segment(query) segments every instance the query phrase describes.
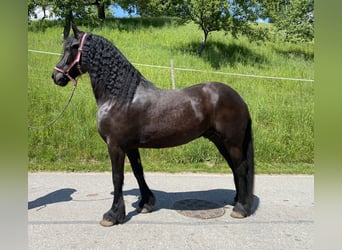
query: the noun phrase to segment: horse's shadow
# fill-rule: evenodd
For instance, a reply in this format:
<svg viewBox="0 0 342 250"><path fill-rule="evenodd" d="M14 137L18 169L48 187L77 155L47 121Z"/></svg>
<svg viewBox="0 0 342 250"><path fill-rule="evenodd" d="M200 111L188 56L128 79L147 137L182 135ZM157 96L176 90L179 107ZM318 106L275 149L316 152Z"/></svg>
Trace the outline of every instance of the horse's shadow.
<svg viewBox="0 0 342 250"><path fill-rule="evenodd" d="M72 199L71 195L78 190L71 188L64 188L55 191L31 201L28 202L28 209L31 209L43 206L50 204L61 202L71 201Z"/></svg>
<svg viewBox="0 0 342 250"><path fill-rule="evenodd" d="M210 202L214 202L218 208L222 208L228 205L234 206L234 198L236 193L234 190L224 189L214 189L210 190L196 191L174 192L166 192L158 190L151 190L154 194L157 201L154 207L154 212L163 209L172 210L176 210L173 206L175 202L182 200L188 199L192 199L205 200ZM55 203L73 201L72 194L78 190L71 188L64 188L55 191L31 201L28 202L28 209L31 209L44 206ZM126 216L126 221L129 221L133 217L139 214L137 210L138 208L139 198L131 204L136 209L130 212ZM130 196L140 197L140 190L136 188L134 189L126 190L123 192L124 196ZM252 210L252 214L256 211L259 205L259 197L254 195L254 206ZM204 209L201 207L195 207L191 210L199 210ZM110 194L113 195L113 192Z"/></svg>
<svg viewBox="0 0 342 250"><path fill-rule="evenodd" d="M157 211L163 209L172 210L176 210L173 206L175 202L182 200L190 199L205 200L210 202L214 202L218 208L222 208L228 205L233 206L235 205L234 198L236 193L235 190L223 189L211 189L213 190L197 191L175 192L166 192L158 190L151 190L156 198L156 203L152 211ZM128 213L126 217L126 221L129 221L130 219L138 214L138 205L140 200L139 199L131 204L136 209ZM124 195L140 196L140 192L138 188L124 191ZM259 205L259 197L254 195L254 206L252 210L252 214L256 211ZM199 210L203 209L203 207L194 207L190 210Z"/></svg>

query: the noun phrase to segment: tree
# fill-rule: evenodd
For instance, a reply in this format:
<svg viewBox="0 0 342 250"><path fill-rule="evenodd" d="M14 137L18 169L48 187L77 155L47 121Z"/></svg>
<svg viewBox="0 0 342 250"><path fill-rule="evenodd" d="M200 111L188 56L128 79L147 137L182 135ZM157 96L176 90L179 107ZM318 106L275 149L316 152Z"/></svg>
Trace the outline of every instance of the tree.
<svg viewBox="0 0 342 250"><path fill-rule="evenodd" d="M42 20L46 18L46 10L49 5L49 0L28 0L28 18L30 19L31 15L32 16L36 18L37 18L37 15L35 11L37 7L41 7L41 8L43 12L43 16Z"/></svg>
<svg viewBox="0 0 342 250"><path fill-rule="evenodd" d="M284 34L284 39L288 41L309 41L313 40L314 36L314 0L262 0L263 12L263 17L269 17L271 22L275 25L278 31Z"/></svg>
<svg viewBox="0 0 342 250"><path fill-rule="evenodd" d="M59 16L66 21L65 22L63 34L64 38L68 37L70 32L70 25L74 18L75 17L83 19L91 22L95 20L95 11L97 13L97 17L101 20L105 20L105 12L106 6L110 5L111 0L94 0L96 1L88 0L80 0L76 1L72 0L54 0L53 3L53 9L56 16ZM96 10L92 6L96 6Z"/></svg>
<svg viewBox="0 0 342 250"><path fill-rule="evenodd" d="M97 15L100 20L105 20L106 16L105 11L106 7L110 5L111 3L111 1L109 0L97 0L94 2L89 4L91 5L95 5L97 9Z"/></svg>
<svg viewBox="0 0 342 250"><path fill-rule="evenodd" d="M83 1L62 0L57 0L53 1L53 11L55 15L60 17L65 20L64 28L63 33L63 38L65 39L69 36L71 25L70 27L72 20L73 22L73 14L75 14L79 12L82 12L84 8Z"/></svg>
<svg viewBox="0 0 342 250"><path fill-rule="evenodd" d="M37 16L35 12L36 4L37 3L33 0L28 0L28 17L30 20L30 16L38 17Z"/></svg>
<svg viewBox="0 0 342 250"><path fill-rule="evenodd" d="M117 1L120 6L129 11L135 9L140 15L157 16L163 15L166 16L173 16L180 17L185 22L192 21L199 26L203 33L203 37L202 42L198 50L198 54L200 55L205 45L210 32L223 30L230 33L235 37L240 33L250 35L252 34L252 29L249 22L254 22L258 18L259 0L145 0L120 0Z"/></svg>
<svg viewBox="0 0 342 250"><path fill-rule="evenodd" d="M200 56L205 45L210 32L223 30L227 33L231 33L235 38L239 34L244 34L251 37L255 35L251 26L251 22L255 22L258 16L258 3L254 0L212 0L190 0L184 1L184 5L180 8L177 6L180 11L179 13L179 17L186 21L192 21L199 26L203 33L203 37L201 45L197 52Z"/></svg>
<svg viewBox="0 0 342 250"><path fill-rule="evenodd" d="M225 30L232 25L228 2L224 0L206 1L208 0L191 0L193 1L188 1L188 5L186 6L186 10L179 16L185 20L190 20L197 24L203 32L203 37L201 45L198 50L198 54L201 55L203 49L206 43L209 33L214 31Z"/></svg>
<svg viewBox="0 0 342 250"><path fill-rule="evenodd" d="M28 16L35 16L35 10L37 7L41 7L44 13L43 20L45 17L45 10L48 6L52 8L53 13L60 18L64 20L64 24L63 37L65 38L69 36L71 26L70 25L74 18L74 17L81 18L88 21L95 21L95 12L97 12L97 18L101 20L105 20L105 13L106 7L111 4L111 0L80 0L76 1L70 0L53 0L55 1L47 0L28 0ZM95 5L96 11L94 8Z"/></svg>
<svg viewBox="0 0 342 250"><path fill-rule="evenodd" d="M157 16L166 15L164 12L165 9L163 5L164 5L164 1L162 0L117 0L114 2L120 6L120 7L124 9L130 14L135 13L142 16Z"/></svg>
<svg viewBox="0 0 342 250"><path fill-rule="evenodd" d="M277 26L279 30L284 31L285 35L285 39L291 41L311 41L314 37L314 0L292 0L290 4L284 13L283 17L277 21Z"/></svg>

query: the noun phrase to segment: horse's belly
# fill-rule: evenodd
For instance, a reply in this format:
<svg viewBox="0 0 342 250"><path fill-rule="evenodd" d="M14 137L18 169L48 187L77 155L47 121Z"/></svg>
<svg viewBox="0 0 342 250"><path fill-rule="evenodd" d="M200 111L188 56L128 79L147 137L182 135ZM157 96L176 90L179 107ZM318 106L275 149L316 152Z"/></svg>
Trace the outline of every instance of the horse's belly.
<svg viewBox="0 0 342 250"><path fill-rule="evenodd" d="M161 148L168 147L172 147L184 144L197 138L203 135L204 132L208 129L209 125L206 121L200 123L195 119L184 119L182 120L171 120L167 123L157 122L152 126L147 127L142 130L143 131L140 135L140 143L139 147Z"/></svg>
<svg viewBox="0 0 342 250"><path fill-rule="evenodd" d="M209 128L210 116L208 111L204 107L203 103L194 99L184 98L183 102L181 97L180 101L168 102L167 104L163 103L164 107L161 105L154 109L151 109L147 116L143 118L142 127L140 131L140 147L145 147L158 148L178 146L179 145L184 144L201 136Z"/></svg>
<svg viewBox="0 0 342 250"><path fill-rule="evenodd" d="M195 133L181 133L179 134L168 135L162 136L164 135L153 136L145 140L143 138L140 142L139 147L144 148L160 148L173 147L188 143L189 142L201 136L203 134Z"/></svg>

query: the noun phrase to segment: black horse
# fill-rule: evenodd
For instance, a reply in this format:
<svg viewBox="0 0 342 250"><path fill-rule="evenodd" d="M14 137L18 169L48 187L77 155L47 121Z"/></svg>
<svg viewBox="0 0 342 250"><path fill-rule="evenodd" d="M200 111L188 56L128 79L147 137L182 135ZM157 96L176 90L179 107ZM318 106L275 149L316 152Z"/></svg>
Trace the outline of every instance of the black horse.
<svg viewBox="0 0 342 250"><path fill-rule="evenodd" d="M251 120L247 105L236 91L223 83L213 82L202 83L179 90L166 90L158 88L142 76L140 72L135 68L113 44L104 38L93 34L80 31L74 24L72 28L74 34L65 40L64 55L53 71L52 78L57 85L64 86L70 81L77 83L76 77L84 73L89 72L94 95L98 106L98 115L97 120L99 134L107 144L112 166L112 177L114 188L114 198L112 206L109 211L104 214L100 225L109 226L125 222L125 208L122 191L124 176L124 159L127 154L142 195L139 205L141 213L151 212L156 199L145 181L143 170L138 148L158 148L171 147L187 143L202 136L213 142L232 169L236 189L235 204L231 216L237 218L242 218L251 215L253 204L254 161Z"/></svg>

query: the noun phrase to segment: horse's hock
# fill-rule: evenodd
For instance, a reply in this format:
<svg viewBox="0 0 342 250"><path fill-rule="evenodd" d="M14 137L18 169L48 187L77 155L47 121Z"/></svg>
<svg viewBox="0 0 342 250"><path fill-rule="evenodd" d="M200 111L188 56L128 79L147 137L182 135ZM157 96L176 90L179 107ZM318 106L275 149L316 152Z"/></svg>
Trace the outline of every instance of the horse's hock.
<svg viewBox="0 0 342 250"><path fill-rule="evenodd" d="M193 218L204 219L210 219L220 217L224 215L225 211L223 207L218 204L204 200L192 199L188 199L184 200L180 200L174 203L172 208L182 215Z"/></svg>

